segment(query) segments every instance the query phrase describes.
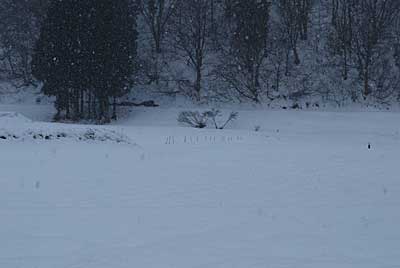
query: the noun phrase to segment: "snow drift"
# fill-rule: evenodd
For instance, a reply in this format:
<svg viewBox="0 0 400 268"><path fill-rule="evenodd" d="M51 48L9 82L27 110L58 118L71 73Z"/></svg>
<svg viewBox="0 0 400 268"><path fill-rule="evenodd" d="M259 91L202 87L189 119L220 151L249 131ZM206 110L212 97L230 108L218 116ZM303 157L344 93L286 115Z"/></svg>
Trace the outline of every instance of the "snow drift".
<svg viewBox="0 0 400 268"><path fill-rule="evenodd" d="M121 133L115 130L105 128L90 126L83 126L42 123L34 122L20 114L15 112L0 112L0 140L5 141L18 140L22 141L31 140L44 140L48 141L53 140L65 140L65 139L77 141L97 141L104 142L125 143L129 144L132 143L128 137Z"/></svg>

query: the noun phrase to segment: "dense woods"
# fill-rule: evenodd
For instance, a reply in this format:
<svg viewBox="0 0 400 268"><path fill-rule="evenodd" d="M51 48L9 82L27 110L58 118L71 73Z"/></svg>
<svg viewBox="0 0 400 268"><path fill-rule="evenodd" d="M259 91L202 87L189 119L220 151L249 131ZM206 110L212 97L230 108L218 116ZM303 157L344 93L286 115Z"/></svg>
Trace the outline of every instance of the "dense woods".
<svg viewBox="0 0 400 268"><path fill-rule="evenodd" d="M400 100L400 1L396 0L126 0L122 1L100 0L85 1L71 0L0 0L0 79L11 81L18 86L39 85L45 94L56 97L58 115L73 119L89 118L107 122L114 115L112 105L130 90L139 91L150 90L167 94L180 94L192 98L194 102L206 102L210 101L267 103L279 100L301 102L311 98L343 105L353 102L391 103Z"/></svg>

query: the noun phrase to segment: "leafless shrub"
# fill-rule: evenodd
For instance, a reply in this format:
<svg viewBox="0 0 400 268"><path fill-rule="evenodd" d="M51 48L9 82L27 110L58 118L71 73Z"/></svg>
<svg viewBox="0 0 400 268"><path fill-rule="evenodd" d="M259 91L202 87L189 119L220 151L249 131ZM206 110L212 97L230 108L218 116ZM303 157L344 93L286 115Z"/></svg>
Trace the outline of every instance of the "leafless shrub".
<svg viewBox="0 0 400 268"><path fill-rule="evenodd" d="M199 128L201 129L206 127L207 126L208 116L208 112L205 112L201 113L197 111L184 111L179 114L178 118L178 122L195 128Z"/></svg>
<svg viewBox="0 0 400 268"><path fill-rule="evenodd" d="M217 119L223 116L222 111L214 109L207 111L203 112L193 111L184 111L179 114L178 118L178 122L195 128L203 128L207 127L208 122L210 119L213 123L215 128L221 130L225 128L229 123L237 119L239 113L235 112L231 112L227 119L220 123L222 121Z"/></svg>
<svg viewBox="0 0 400 268"><path fill-rule="evenodd" d="M212 120L216 129L223 129L231 122L237 119L238 117L238 112L231 112L229 116L225 121L224 123L219 125L217 121L218 121L217 118L222 117L222 113L221 111L216 109L212 109L212 110L207 112L208 117Z"/></svg>

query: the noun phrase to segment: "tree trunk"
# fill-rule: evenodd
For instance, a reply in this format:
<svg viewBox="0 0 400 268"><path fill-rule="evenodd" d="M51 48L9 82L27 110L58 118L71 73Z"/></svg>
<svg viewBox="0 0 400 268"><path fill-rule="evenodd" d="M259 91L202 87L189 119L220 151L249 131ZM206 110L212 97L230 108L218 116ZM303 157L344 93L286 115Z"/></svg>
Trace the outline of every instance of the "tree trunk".
<svg viewBox="0 0 400 268"><path fill-rule="evenodd" d="M82 88L80 91L80 118L83 119L84 117L84 95L85 97L84 92L84 91Z"/></svg>
<svg viewBox="0 0 400 268"><path fill-rule="evenodd" d="M370 95L371 91L369 84L370 76L370 65L371 59L369 55L371 54L368 52L372 50L368 49L367 57L365 57L364 72L364 98L366 98Z"/></svg>
<svg viewBox="0 0 400 268"><path fill-rule="evenodd" d="M364 98L368 97L370 95L371 91L369 84L369 68L366 66L364 74Z"/></svg>
<svg viewBox="0 0 400 268"><path fill-rule="evenodd" d="M290 49L287 49L286 52L286 57L285 72L285 76L289 76L289 59Z"/></svg>
<svg viewBox="0 0 400 268"><path fill-rule="evenodd" d="M117 107L116 102L116 97L113 97L113 107L112 116L112 120L117 120L116 105Z"/></svg>
<svg viewBox="0 0 400 268"><path fill-rule="evenodd" d="M92 93L90 92L88 92L88 108L87 117L88 119L92 119Z"/></svg>
<svg viewBox="0 0 400 268"><path fill-rule="evenodd" d="M293 46L294 59L295 59L294 61L295 65L299 65L301 63L300 60L297 48L296 46Z"/></svg>
<svg viewBox="0 0 400 268"><path fill-rule="evenodd" d="M344 68L343 79L346 81L348 78L348 59L347 50L348 49L344 48Z"/></svg>
<svg viewBox="0 0 400 268"><path fill-rule="evenodd" d="M80 91L78 89L74 89L76 90L73 90L73 95L72 97L73 101L72 105L73 111L73 120L77 121L80 117L80 100L79 102Z"/></svg>
<svg viewBox="0 0 400 268"><path fill-rule="evenodd" d="M201 86L202 74L201 69L202 68L198 67L196 69L196 79L194 87L196 96L195 97L197 102L200 102L201 98Z"/></svg>
<svg viewBox="0 0 400 268"><path fill-rule="evenodd" d="M68 121L71 117L70 116L70 108L69 93L68 96L67 95L65 100L66 102L65 106L66 108L66 118Z"/></svg>
<svg viewBox="0 0 400 268"><path fill-rule="evenodd" d="M110 122L109 109L109 102L108 97L105 97L103 96L99 98L99 107L98 120L100 124L105 124Z"/></svg>

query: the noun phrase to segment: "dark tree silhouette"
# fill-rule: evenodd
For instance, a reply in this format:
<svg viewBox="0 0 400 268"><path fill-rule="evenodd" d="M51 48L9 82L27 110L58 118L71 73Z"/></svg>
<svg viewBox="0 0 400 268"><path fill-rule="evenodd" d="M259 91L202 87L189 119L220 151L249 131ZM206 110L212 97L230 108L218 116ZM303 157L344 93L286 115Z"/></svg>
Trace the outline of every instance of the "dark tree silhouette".
<svg viewBox="0 0 400 268"><path fill-rule="evenodd" d="M43 92L48 95L56 97L57 118L65 111L65 118L78 119L82 118L95 119L102 123L110 122L110 100L121 96L128 91L135 65L136 51L136 13L128 0L115 1L109 0L95 0L87 1L71 0L69 1L52 1L49 8L47 17L44 22L32 61L32 67L34 76L43 83ZM113 117L116 117L114 104Z"/></svg>

